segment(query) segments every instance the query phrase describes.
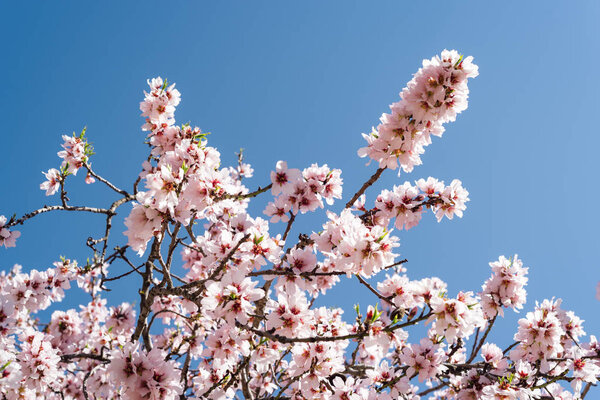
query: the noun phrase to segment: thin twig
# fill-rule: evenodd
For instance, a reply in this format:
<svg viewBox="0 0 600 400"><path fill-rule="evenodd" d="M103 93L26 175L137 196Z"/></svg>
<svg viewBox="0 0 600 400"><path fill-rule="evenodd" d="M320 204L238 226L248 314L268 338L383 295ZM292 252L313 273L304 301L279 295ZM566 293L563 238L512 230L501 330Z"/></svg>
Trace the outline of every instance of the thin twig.
<svg viewBox="0 0 600 400"><path fill-rule="evenodd" d="M36 216L40 214L52 211L78 211L83 212L98 213L110 215L112 213L110 210L99 208L83 206L72 206L57 205L53 206L45 206L41 208L26 214L10 223L6 225L7 228L12 226L21 225L27 220Z"/></svg>
<svg viewBox="0 0 600 400"><path fill-rule="evenodd" d="M214 199L214 202L217 202L228 199L241 200L255 197L271 189L273 184L270 184L261 188L260 185L258 189L252 192L245 194L240 193L236 194L231 194L227 193L220 196Z"/></svg>
<svg viewBox="0 0 600 400"><path fill-rule="evenodd" d="M285 231L283 235L282 240L285 241L291 229L292 224L294 223L296 215L291 211L290 212L290 218L287 224Z"/></svg>
<svg viewBox="0 0 600 400"><path fill-rule="evenodd" d="M359 275L356 275L360 283L364 285L368 289L379 298L384 301L391 305L392 307L396 307L394 303L393 304L391 300L384 296L375 289L363 278Z"/></svg>
<svg viewBox="0 0 600 400"><path fill-rule="evenodd" d="M350 200L346 203L345 208L349 208L353 206L355 202L366 190L367 189L377 181L383 172L386 168L382 168L378 168L376 172L370 177L354 195Z"/></svg>
<svg viewBox="0 0 600 400"><path fill-rule="evenodd" d="M84 163L84 166L87 170L89 174L99 181L105 184L110 188L116 192L125 196L129 196L129 193L124 190L122 190L117 187L113 184L101 176L97 174L93 171L91 167L88 163Z"/></svg>

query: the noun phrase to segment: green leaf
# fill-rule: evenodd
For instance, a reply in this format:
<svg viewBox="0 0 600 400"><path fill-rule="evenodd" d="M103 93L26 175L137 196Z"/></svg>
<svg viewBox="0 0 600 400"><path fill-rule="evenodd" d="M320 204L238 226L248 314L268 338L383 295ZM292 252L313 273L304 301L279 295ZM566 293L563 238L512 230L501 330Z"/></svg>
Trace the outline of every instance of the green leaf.
<svg viewBox="0 0 600 400"><path fill-rule="evenodd" d="M4 370L11 364L12 360L9 360L9 361L5 363L5 364L0 367L0 372L2 372Z"/></svg>
<svg viewBox="0 0 600 400"><path fill-rule="evenodd" d="M381 313L378 309L378 303L375 304L373 315L370 322L373 323L377 321L381 315Z"/></svg>
<svg viewBox="0 0 600 400"><path fill-rule="evenodd" d="M377 239L376 242L376 243L380 243L389 233L390 232L386 230L388 229L385 229L384 234Z"/></svg>
<svg viewBox="0 0 600 400"><path fill-rule="evenodd" d="M254 240L254 244L258 245L259 244L264 240L264 235L259 238L256 238L255 236Z"/></svg>
<svg viewBox="0 0 600 400"><path fill-rule="evenodd" d="M455 68L458 67L463 60L463 57L465 57L461 54L458 60L454 65Z"/></svg>

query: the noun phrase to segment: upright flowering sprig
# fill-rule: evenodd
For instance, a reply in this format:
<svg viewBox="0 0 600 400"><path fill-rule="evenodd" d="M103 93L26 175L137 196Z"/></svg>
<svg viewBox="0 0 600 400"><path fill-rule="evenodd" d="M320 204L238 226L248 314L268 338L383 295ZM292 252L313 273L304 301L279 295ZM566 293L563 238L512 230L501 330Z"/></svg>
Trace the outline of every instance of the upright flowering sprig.
<svg viewBox="0 0 600 400"><path fill-rule="evenodd" d="M57 153L59 157L63 159L61 166L61 168L65 173L76 175L78 170L83 167L93 153L93 148L90 143L87 142L85 135L86 129L84 128L80 134L76 135L74 132L72 136L62 135L64 143L62 144L63 150Z"/></svg>
<svg viewBox="0 0 600 400"><path fill-rule="evenodd" d="M380 119L381 123L368 135L363 135L369 146L359 150L359 156L368 157L378 162L380 167L394 169L400 167L406 172L411 172L415 165L421 165L420 155L424 153L424 147L431 143L430 135L441 136L444 131L443 124L456 120L456 115L467 108L468 91L467 80L478 76L478 67L472 63L473 57L464 57L454 50L444 50L441 55L423 61L423 66L401 92L399 101L390 105L391 114L383 114Z"/></svg>
<svg viewBox="0 0 600 400"><path fill-rule="evenodd" d="M444 125L467 107L467 79L477 75L477 67L454 51L445 51L422 66L373 134L366 137L370 145L359 153L377 160L380 166L340 210L329 209L342 195L341 170L315 163L301 170L279 160L264 185L250 191L245 182L255 172L238 152L237 166L221 166L221 154L208 144L207 134L188 124L176 125L175 113L182 97L174 85L158 77L148 81L149 89L140 105L150 151L130 192L119 188L90 168L91 149L84 134L64 138L61 169L50 169L41 188L48 196L60 191L60 204L42 207L17 219L0 217L0 245L13 246L20 233L12 228L40 214L57 210L101 214L106 222L100 233L85 240L92 256L81 265L64 257L51 268L25 272L18 266L0 274L0 398L5 399L199 399L306 400L479 399L583 399L600 376L600 346L594 336L586 340L582 321L573 312L562 310L560 300L545 300L520 320L512 343L492 344L490 333L506 307L517 311L524 308L528 270L516 256L491 262L491 275L478 294L466 290L456 292L439 278L410 279L405 260L398 257L399 231L416 227L427 208L440 220L463 216L469 194L458 179L448 184L431 177L385 188L369 203L365 193L387 168L411 170L433 135L441 135ZM119 197L105 208L71 205L66 193L67 177L82 168L87 169L87 181L98 180ZM375 299L362 314L359 306L350 314L337 307L318 307L316 301L344 279L353 279ZM136 301L110 305L105 297L114 280L138 280ZM292 236L294 221L320 208L328 208L321 230ZM84 290L92 299L76 308L48 310L69 294L72 285ZM126 243L111 235L121 204L134 203L125 220ZM271 221L251 215L248 205L253 198L270 191L273 196L263 211ZM50 311L48 323L40 323L38 311ZM572 392L560 385L569 382Z"/></svg>
<svg viewBox="0 0 600 400"><path fill-rule="evenodd" d="M42 172L47 180L40 184L40 189L46 191L46 196L50 196L56 193L64 184L65 178L69 175L76 175L80 168L85 167L89 170L86 177L85 182L89 184L95 182L93 175L88 163L90 156L94 154L92 145L87 140L85 136L86 128L84 128L79 135L73 134L72 136L62 135L63 142L62 147L64 149L56 154L63 159L59 170L52 168L46 172ZM65 197L63 189L62 197Z"/></svg>

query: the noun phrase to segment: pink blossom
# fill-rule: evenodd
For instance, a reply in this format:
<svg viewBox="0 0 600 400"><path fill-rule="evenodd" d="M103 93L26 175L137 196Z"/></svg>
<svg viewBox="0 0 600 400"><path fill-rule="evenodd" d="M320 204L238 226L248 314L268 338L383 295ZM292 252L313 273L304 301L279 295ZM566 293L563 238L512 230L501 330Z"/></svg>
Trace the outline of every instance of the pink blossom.
<svg viewBox="0 0 600 400"><path fill-rule="evenodd" d="M301 172L297 169L288 169L286 161L278 161L276 165L276 171L271 172L272 191L273 195L277 195L281 193L288 193L291 189L291 184L301 179Z"/></svg>
<svg viewBox="0 0 600 400"><path fill-rule="evenodd" d="M4 215L0 215L0 246L9 247L16 247L16 239L20 237L21 233L13 230L11 231L6 227L7 223L7 219Z"/></svg>
<svg viewBox="0 0 600 400"><path fill-rule="evenodd" d="M95 178L90 174L89 173L86 175L85 182L87 184L91 184L95 182Z"/></svg>
<svg viewBox="0 0 600 400"><path fill-rule="evenodd" d="M110 308L110 314L107 319L106 323L106 327L113 330L118 333L123 332L129 332L133 329L135 321L135 312L132 307L129 303L122 303L118 306Z"/></svg>
<svg viewBox="0 0 600 400"><path fill-rule="evenodd" d="M272 301L269 307L269 311L266 324L267 329L276 328L280 334L285 336L296 337L308 336L313 322L313 316L309 309L308 301L303 291L301 291L294 285L287 285L285 291L280 291L277 296L277 301Z"/></svg>
<svg viewBox="0 0 600 400"><path fill-rule="evenodd" d="M481 356L485 362L491 365L493 369L494 373L502 375L508 366L508 362L504 357L502 350L496 345L492 343L485 343L481 348Z"/></svg>
<svg viewBox="0 0 600 400"><path fill-rule="evenodd" d="M547 359L556 357L564 351L564 349L561 339L565 332L558 313L559 308L557 304L546 301L541 304L536 304L535 311L527 313L526 318L523 318L518 321L519 325L518 331L514 336L514 340L520 344L510 352L510 358L514 361L521 359L532 363L542 361L542 370L547 370L549 367Z"/></svg>
<svg viewBox="0 0 600 400"><path fill-rule="evenodd" d="M137 251L139 255L143 254L146 248L148 241L154 236L159 236L161 232L162 218L158 212L151 208L139 204L135 204L130 214L125 220L125 225L129 229L123 233L128 237L128 243L133 249Z"/></svg>
<svg viewBox="0 0 600 400"><path fill-rule="evenodd" d="M43 173L47 180L40 185L40 189L46 191L46 197L54 194L59 190L61 181L63 180L61 173L56 169L52 168L47 171L49 172Z"/></svg>
<svg viewBox="0 0 600 400"><path fill-rule="evenodd" d="M434 344L430 339L422 338L419 344L412 344L404 348L403 352L401 356L401 361L408 366L407 375L409 376L418 375L419 382L433 378L439 373L443 372L446 368L443 364L445 356L444 352L438 344Z"/></svg>
<svg viewBox="0 0 600 400"><path fill-rule="evenodd" d="M125 398L131 399L174 400L178 398L182 390L174 361L165 361L165 355L160 349L154 349L147 353L141 350L134 343L127 343L122 349L113 351L112 360L107 369L113 382L117 387L121 386Z"/></svg>
<svg viewBox="0 0 600 400"><path fill-rule="evenodd" d="M291 209L291 205L287 202L285 197L281 196L275 198L275 201L269 203L263 213L271 217L270 221L271 223L284 222L288 222L290 218L288 214Z"/></svg>
<svg viewBox="0 0 600 400"><path fill-rule="evenodd" d="M440 196L443 201L441 205L434 207L434 211L439 222L444 216L451 220L455 214L461 219L466 208L465 202L469 201L468 195L468 191L462 187L462 184L460 180L454 179L451 183L451 185L446 187Z"/></svg>
<svg viewBox="0 0 600 400"><path fill-rule="evenodd" d="M206 294L202 301L203 309L215 318L225 318L230 324L234 324L236 320L243 324L247 323L251 315L254 311L254 307L252 303L265 296L264 291L260 289L255 288L258 282L244 276L243 271L231 271L223 276L219 282L211 282L207 285Z"/></svg>
<svg viewBox="0 0 600 400"><path fill-rule="evenodd" d="M62 144L63 150L57 153L59 157L63 159L61 166L67 173L76 175L78 170L87 162L89 153L91 155L91 150L84 136L85 132L85 128L80 136L70 136L64 135L62 136L64 143Z"/></svg>

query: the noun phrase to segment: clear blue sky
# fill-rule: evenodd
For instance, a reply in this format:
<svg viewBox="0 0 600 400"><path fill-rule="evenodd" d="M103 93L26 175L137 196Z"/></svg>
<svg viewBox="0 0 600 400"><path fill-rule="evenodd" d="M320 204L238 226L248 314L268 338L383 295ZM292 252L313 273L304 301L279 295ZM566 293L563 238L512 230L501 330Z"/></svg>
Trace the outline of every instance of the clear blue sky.
<svg viewBox="0 0 600 400"><path fill-rule="evenodd" d="M43 179L40 171L59 166L60 136L86 126L97 153L92 159L95 170L128 189L146 155L138 107L147 78L159 75L177 83L183 100L176 114L177 122L191 122L212 133L209 144L218 147L226 163L234 162L234 152L243 147L256 172L249 186L264 185L277 160L286 159L291 166L302 168L316 162L343 169L345 199L376 169L355 155L364 142L360 133L369 131L424 59L450 48L475 57L481 75L471 82L470 107L427 149L422 165L409 175L386 172L377 189L428 176L462 180L472 198L464 218L437 224L430 214L419 227L400 233L402 257L408 258L409 277L438 276L449 283L452 295L461 289L478 291L490 272L487 263L500 255L518 253L530 269L528 311L537 300L555 296L563 298L565 307L585 319L588 333L600 333L595 286L600 277L598 265L598 150L600 141L595 121L599 113L600 3L593 1L564 2L518 1L403 2L397 1L304 1L152 2L2 2L0 33L2 45L0 113L3 119L0 214L21 214L59 199L46 197L37 187ZM26 223L16 249L0 249L0 268L6 269L19 262L26 268L43 269L63 255L84 260L86 235L101 236L102 217L47 214ZM85 186L79 176L70 184L73 203L105 204L111 199L100 185ZM351 284L335 290L335 300L344 306L374 300ZM137 300L134 277L110 296ZM318 230L321 218L301 217L295 232ZM513 336L515 316L504 319L499 335ZM66 305L72 307L82 298L74 293ZM125 243L117 225L114 244ZM371 201L378 191L367 193Z"/></svg>

